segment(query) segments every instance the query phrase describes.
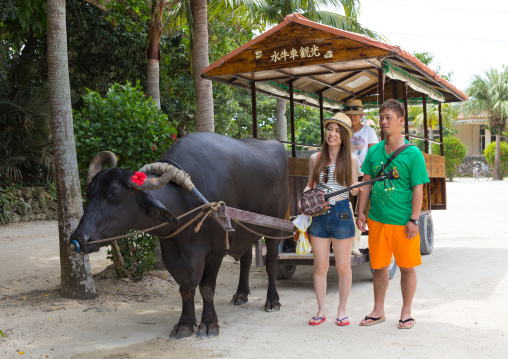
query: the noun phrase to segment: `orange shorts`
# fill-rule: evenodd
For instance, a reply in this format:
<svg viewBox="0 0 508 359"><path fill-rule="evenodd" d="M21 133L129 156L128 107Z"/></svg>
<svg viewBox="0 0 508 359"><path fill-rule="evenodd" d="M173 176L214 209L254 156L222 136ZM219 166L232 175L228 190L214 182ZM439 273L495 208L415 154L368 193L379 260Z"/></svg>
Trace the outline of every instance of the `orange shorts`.
<svg viewBox="0 0 508 359"><path fill-rule="evenodd" d="M419 232L413 239L408 239L405 233L405 226L388 224L381 223L367 218L369 233L369 252L371 267L373 269L379 269L389 265L393 254L397 266L404 268L412 268L422 264L420 250L420 239Z"/></svg>

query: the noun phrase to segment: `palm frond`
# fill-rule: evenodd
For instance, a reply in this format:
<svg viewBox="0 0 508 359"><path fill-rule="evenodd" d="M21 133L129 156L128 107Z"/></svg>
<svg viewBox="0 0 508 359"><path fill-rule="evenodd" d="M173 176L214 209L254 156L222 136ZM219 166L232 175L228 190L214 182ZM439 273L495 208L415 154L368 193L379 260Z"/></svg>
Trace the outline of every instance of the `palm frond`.
<svg viewBox="0 0 508 359"><path fill-rule="evenodd" d="M385 41L386 39L385 37L378 33L368 29L362 26L355 18L351 18L340 14L328 11L318 11L317 14L319 22L328 25L332 26L336 28L360 34L365 35L373 39ZM306 15L304 12L302 15Z"/></svg>

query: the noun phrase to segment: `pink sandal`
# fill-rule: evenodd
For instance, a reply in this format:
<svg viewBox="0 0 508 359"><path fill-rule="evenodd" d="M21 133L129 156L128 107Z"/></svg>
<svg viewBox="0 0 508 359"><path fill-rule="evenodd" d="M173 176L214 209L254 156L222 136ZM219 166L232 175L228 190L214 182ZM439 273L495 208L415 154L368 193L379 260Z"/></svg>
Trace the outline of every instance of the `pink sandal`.
<svg viewBox="0 0 508 359"><path fill-rule="evenodd" d="M347 316L340 319L338 318L336 319L338 327L339 326L346 326L350 324L348 317Z"/></svg>
<svg viewBox="0 0 508 359"><path fill-rule="evenodd" d="M321 324L325 322L326 321L326 317L313 317L311 318L315 321L313 322L309 320L309 324L313 326L316 326Z"/></svg>

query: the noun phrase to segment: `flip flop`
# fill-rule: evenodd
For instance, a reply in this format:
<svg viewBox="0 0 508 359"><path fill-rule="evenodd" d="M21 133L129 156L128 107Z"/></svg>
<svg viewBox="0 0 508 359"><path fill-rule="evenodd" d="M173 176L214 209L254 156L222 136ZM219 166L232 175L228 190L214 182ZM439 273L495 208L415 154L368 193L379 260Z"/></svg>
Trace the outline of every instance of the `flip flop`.
<svg viewBox="0 0 508 359"><path fill-rule="evenodd" d="M321 324L325 322L326 321L326 317L313 317L311 318L315 321L313 322L309 320L309 324L313 326L316 326ZM318 321L320 322L317 322Z"/></svg>
<svg viewBox="0 0 508 359"><path fill-rule="evenodd" d="M410 329L415 325L416 321L416 320L412 318L409 318L405 320L399 320L399 323L398 328L401 329ZM403 326L400 324L403 324L409 322L409 321L413 321L413 323L409 326Z"/></svg>
<svg viewBox="0 0 508 359"><path fill-rule="evenodd" d="M350 324L348 317L345 317L341 319L338 318L336 319L338 327L339 326L346 326Z"/></svg>
<svg viewBox="0 0 508 359"><path fill-rule="evenodd" d="M360 322L359 326L369 326L377 324L385 321L386 319L386 317L382 317L378 318L366 316L365 319L366 320L371 320L371 322L367 323L362 323Z"/></svg>

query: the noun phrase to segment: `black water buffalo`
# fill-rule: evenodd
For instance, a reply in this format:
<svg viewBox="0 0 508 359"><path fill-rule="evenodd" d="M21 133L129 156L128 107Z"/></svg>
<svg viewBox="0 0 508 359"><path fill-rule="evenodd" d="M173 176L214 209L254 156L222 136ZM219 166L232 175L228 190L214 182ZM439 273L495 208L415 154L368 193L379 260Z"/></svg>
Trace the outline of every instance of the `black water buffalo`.
<svg viewBox="0 0 508 359"><path fill-rule="evenodd" d="M240 140L217 134L200 132L188 135L178 140L158 161L179 166L191 176L191 180L209 202L224 201L227 206L284 219L288 205L288 173L286 152L279 142L245 138ZM182 338L192 334L197 323L194 302L195 291L198 286L203 300L203 309L198 331L198 337L209 337L219 335L218 319L214 306L214 297L217 276L223 257L227 254L240 261L240 276L238 286L232 302L238 305L247 302L249 291L249 272L252 260L252 245L260 238L233 223L234 231L229 234L230 250L225 249L225 230L211 217L204 221L199 233L194 233L195 226L191 225L174 237L160 240L163 261L166 268L179 285L182 299L182 314L169 337ZM202 204L186 190L171 181L158 189L142 190L131 181L132 172L115 167L103 170L105 163L97 165L94 161L90 166L87 191L88 204L79 224L71 239L79 242L86 253L98 251L100 246L92 241L119 235L130 229L144 230L165 221L169 224L148 233L160 237L167 236L180 227L176 217ZM279 310L280 305L275 283L275 274L278 252L278 240L266 240L266 270L269 280L265 311ZM288 234L278 230L249 225L253 229L266 235L279 236ZM158 180L156 175L148 175L149 179Z"/></svg>

